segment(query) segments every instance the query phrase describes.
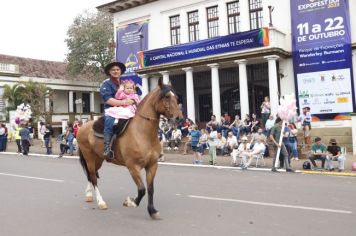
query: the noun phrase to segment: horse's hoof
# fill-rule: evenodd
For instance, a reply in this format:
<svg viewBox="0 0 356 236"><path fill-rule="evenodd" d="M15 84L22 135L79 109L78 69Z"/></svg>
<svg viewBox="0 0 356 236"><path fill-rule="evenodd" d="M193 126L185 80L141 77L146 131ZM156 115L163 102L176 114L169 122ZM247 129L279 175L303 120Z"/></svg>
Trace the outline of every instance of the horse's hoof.
<svg viewBox="0 0 356 236"><path fill-rule="evenodd" d="M161 220L162 218L160 216L159 212L155 212L157 213L154 213L150 215L153 220Z"/></svg>
<svg viewBox="0 0 356 236"><path fill-rule="evenodd" d="M128 207L137 207L137 206L133 198L127 197L123 204L123 206Z"/></svg>
<svg viewBox="0 0 356 236"><path fill-rule="evenodd" d="M84 201L89 202L93 202L93 196L86 196L86 200Z"/></svg>
<svg viewBox="0 0 356 236"><path fill-rule="evenodd" d="M105 204L107 203L100 203L102 204L98 204L99 208L99 209L104 210L108 209L107 205Z"/></svg>

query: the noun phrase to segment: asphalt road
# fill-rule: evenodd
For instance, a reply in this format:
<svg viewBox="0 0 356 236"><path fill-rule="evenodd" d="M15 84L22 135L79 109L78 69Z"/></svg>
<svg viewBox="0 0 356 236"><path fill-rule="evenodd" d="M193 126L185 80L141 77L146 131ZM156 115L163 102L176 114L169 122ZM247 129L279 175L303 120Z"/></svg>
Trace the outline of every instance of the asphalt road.
<svg viewBox="0 0 356 236"><path fill-rule="evenodd" d="M136 196L136 188L126 168L105 163L100 172L99 188L104 199L108 205L109 210L99 210L95 202L86 204L84 194L86 180L77 159L57 159L41 157L22 157L0 154L0 236L34 235L38 236L75 235L170 235L262 235L267 236L314 235L355 235L356 211L356 178L267 172L168 166L160 165L155 181L155 205L163 220L153 221L147 213L147 196L145 196L138 208L125 208L121 205L127 196Z"/></svg>

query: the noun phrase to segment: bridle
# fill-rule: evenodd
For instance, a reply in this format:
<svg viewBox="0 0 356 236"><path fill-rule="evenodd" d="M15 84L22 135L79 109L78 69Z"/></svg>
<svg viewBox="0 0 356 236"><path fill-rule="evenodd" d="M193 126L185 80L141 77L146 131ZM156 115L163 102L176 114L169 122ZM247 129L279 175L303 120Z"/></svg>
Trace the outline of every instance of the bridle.
<svg viewBox="0 0 356 236"><path fill-rule="evenodd" d="M136 114L142 118L148 121L156 121L159 119L150 117L144 115L137 111ZM164 105L165 112L168 113L170 112L170 109L169 102L165 101L163 101ZM167 98L163 98L164 100Z"/></svg>

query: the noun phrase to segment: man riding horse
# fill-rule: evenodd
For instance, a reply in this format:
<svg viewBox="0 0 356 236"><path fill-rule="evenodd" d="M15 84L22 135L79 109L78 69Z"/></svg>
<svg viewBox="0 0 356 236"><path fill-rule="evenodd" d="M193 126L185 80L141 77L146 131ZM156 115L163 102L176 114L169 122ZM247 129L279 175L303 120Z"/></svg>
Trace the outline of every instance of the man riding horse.
<svg viewBox="0 0 356 236"><path fill-rule="evenodd" d="M104 102L104 110L110 107L119 106L126 106L134 104L134 101L130 99L118 100L114 97L120 85L120 79L121 75L125 73L126 68L124 64L120 62L112 62L105 66L104 71L109 78L103 82L100 88L100 94ZM105 159L112 160L113 157L110 145L113 134L113 129L115 118L112 117L105 114L104 119L105 119L104 124L104 152L103 154Z"/></svg>

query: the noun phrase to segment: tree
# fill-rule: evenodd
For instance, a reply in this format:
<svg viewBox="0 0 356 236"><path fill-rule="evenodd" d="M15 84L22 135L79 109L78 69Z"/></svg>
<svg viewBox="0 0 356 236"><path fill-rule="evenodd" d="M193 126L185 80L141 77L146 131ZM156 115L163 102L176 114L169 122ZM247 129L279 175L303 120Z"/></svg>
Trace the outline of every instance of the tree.
<svg viewBox="0 0 356 236"><path fill-rule="evenodd" d="M12 86L11 86L7 84L5 85L4 86L4 92L3 97L7 102L7 111L16 109L18 105L20 105L22 102L20 95L23 89L23 85L21 84L15 84Z"/></svg>
<svg viewBox="0 0 356 236"><path fill-rule="evenodd" d="M36 82L35 82L31 80L25 82L22 83L23 87L23 88L20 92L20 96L23 103L25 103L30 104L32 113L32 117L35 122L36 122L41 118L46 120L48 122L53 112L51 109L46 110L45 103L47 97L50 101L53 99L53 90L49 87L44 84Z"/></svg>
<svg viewBox="0 0 356 236"><path fill-rule="evenodd" d="M65 40L69 50L66 60L68 64L67 70L70 76L75 77L79 75L85 75L88 80L97 81L104 78L103 71L104 67L113 60L115 53L113 44L114 40L113 29L113 19L111 15L103 12L91 13L87 11L76 17L73 23L70 27L67 33L68 38Z"/></svg>

